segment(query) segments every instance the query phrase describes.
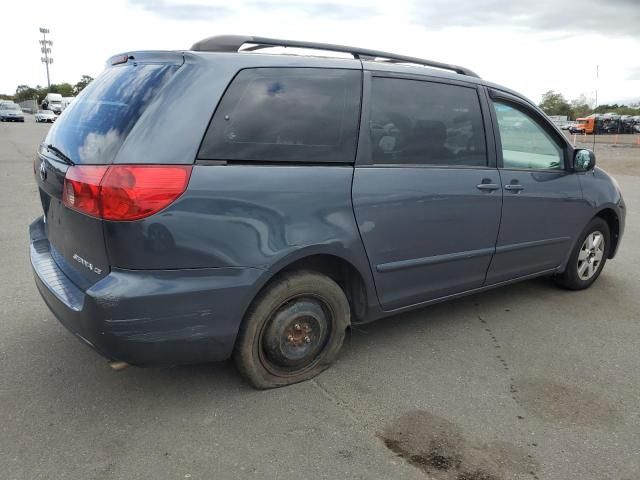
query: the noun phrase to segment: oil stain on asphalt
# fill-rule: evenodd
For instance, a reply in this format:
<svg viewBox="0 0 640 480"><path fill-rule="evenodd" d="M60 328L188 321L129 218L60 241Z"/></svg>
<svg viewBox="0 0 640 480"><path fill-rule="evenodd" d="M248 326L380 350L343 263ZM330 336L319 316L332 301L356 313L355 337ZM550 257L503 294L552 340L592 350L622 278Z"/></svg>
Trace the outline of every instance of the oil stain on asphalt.
<svg viewBox="0 0 640 480"><path fill-rule="evenodd" d="M473 443L464 438L459 427L453 423L424 411L418 410L403 414L377 434L387 447L402 459L427 473L436 480L504 480L518 478L537 478L538 462L522 448L505 442L494 442L487 444Z"/></svg>

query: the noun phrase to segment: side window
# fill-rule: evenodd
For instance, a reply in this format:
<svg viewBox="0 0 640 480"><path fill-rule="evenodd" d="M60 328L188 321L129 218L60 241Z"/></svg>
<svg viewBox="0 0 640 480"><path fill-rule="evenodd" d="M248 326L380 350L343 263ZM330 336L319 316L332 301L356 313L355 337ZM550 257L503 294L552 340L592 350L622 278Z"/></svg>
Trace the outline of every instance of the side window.
<svg viewBox="0 0 640 480"><path fill-rule="evenodd" d="M304 68L254 68L240 71L227 90L217 108L206 134L198 158L207 159L258 161L354 162L360 109L361 71L350 70Z"/></svg>
<svg viewBox="0 0 640 480"><path fill-rule="evenodd" d="M442 166L487 166L485 133L477 90L472 88L415 80L384 78L373 78L371 98L371 115L368 132L371 140L372 164L412 164Z"/></svg>
<svg viewBox="0 0 640 480"><path fill-rule="evenodd" d="M564 169L563 151L553 138L534 120L527 114L506 103L494 101L494 108L496 113L502 146L503 168L528 169Z"/></svg>

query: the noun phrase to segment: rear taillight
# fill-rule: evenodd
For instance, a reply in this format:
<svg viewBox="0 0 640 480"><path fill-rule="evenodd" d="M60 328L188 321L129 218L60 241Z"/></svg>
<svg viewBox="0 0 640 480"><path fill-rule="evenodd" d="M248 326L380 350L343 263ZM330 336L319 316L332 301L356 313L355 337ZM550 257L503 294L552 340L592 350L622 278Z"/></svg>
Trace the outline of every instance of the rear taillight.
<svg viewBox="0 0 640 480"><path fill-rule="evenodd" d="M102 217L100 205L100 184L109 166L72 166L67 171L64 182L63 195L63 203L67 206L73 209L95 217Z"/></svg>
<svg viewBox="0 0 640 480"><path fill-rule="evenodd" d="M151 215L165 208L183 194L188 184L192 167L181 165L112 165L110 166L72 166L67 171L64 182L63 201L66 206L94 217L115 221L140 219Z"/></svg>

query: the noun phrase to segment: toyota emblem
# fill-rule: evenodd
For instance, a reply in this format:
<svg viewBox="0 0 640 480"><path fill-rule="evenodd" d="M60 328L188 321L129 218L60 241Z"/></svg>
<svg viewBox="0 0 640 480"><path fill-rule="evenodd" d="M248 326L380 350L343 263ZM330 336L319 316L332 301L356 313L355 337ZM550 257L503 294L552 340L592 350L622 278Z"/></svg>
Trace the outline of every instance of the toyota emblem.
<svg viewBox="0 0 640 480"><path fill-rule="evenodd" d="M47 177L47 171L45 163L43 160L40 166L40 170L39 172L40 174L40 178L43 180L41 181L46 181Z"/></svg>

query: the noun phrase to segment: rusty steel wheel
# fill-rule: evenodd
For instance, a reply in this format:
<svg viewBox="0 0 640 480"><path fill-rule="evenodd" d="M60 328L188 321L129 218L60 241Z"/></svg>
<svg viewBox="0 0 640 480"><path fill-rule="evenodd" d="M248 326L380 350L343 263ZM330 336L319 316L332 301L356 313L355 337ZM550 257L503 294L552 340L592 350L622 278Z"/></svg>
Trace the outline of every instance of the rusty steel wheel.
<svg viewBox="0 0 640 480"><path fill-rule="evenodd" d="M274 312L267 321L261 333L261 343L260 356L265 368L278 375L296 374L301 370L312 367L330 336L332 325L331 319L334 314L323 299L310 296L301 296L289 300Z"/></svg>
<svg viewBox="0 0 640 480"><path fill-rule="evenodd" d="M328 367L336 357L344 339L345 331L350 321L349 305L343 290L331 279L315 272L303 271L285 274L268 286L255 300L242 325L234 353L234 359L241 373L257 388L269 388L287 385L310 379Z"/></svg>

